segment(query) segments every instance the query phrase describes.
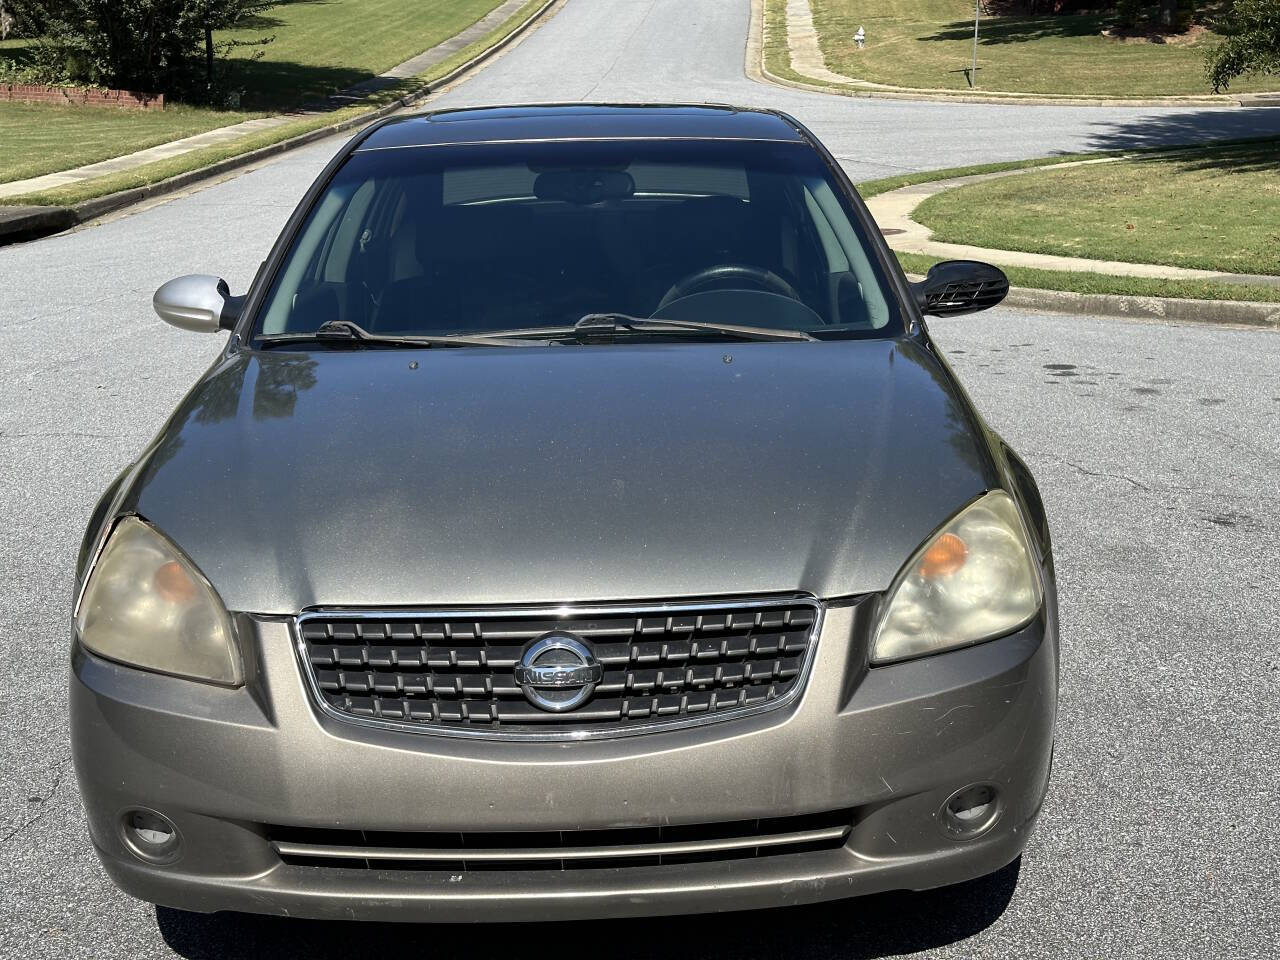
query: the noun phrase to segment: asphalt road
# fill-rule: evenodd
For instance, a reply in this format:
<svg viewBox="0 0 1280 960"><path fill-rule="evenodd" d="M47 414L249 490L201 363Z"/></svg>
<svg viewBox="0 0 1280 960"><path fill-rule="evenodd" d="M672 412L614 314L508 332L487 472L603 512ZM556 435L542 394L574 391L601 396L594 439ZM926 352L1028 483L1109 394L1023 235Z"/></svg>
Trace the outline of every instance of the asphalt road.
<svg viewBox="0 0 1280 960"><path fill-rule="evenodd" d="M1064 660L1057 760L1051 798L1020 867L958 890L877 898L755 916L586 924L555 936L563 957L775 957L841 960L909 953L940 957L1272 957L1280 940L1280 812L1275 771L1280 735L1280 633L1275 612L1280 452L1280 336L1266 331L1030 314L1002 309L933 326L983 413L1025 455L1040 481L1054 526L1060 579ZM118 893L99 869L87 840L68 758L65 683L71 563L86 516L99 491L140 449L218 348L213 340L163 327L148 310L156 285L177 273L217 270L241 290L306 184L338 144L335 140L144 211L0 253L0 643L9 675L0 702L0 957L348 957L357 953L507 955L537 950L546 931L496 926L484 931L324 924L234 916L203 918L150 908ZM1096 109L851 101L754 84L742 75L747 0L573 0L525 43L443 98L449 104L565 99L711 100L783 106L813 126L860 179L892 172L1064 151L1236 135L1280 126L1280 111Z"/></svg>

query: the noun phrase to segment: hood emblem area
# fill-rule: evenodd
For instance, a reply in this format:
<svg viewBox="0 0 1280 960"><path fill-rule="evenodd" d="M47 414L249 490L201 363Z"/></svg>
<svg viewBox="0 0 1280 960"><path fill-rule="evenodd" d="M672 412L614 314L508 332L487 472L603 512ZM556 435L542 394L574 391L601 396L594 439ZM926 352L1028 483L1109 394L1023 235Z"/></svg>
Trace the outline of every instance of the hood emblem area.
<svg viewBox="0 0 1280 960"><path fill-rule="evenodd" d="M540 709L557 713L573 710L588 700L603 677L603 667L595 658L590 647L579 638L566 632L554 631L541 636L526 648L514 669L514 676L527 700Z"/></svg>

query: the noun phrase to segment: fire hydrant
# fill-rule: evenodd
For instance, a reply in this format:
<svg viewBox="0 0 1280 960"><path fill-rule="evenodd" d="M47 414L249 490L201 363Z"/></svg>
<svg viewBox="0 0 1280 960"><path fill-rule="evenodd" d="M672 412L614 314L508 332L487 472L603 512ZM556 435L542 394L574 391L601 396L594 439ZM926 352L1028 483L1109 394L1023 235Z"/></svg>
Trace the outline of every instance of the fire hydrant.
<svg viewBox="0 0 1280 960"><path fill-rule="evenodd" d="M853 38L859 50L863 49L864 47L866 35L863 27L859 26Z"/></svg>

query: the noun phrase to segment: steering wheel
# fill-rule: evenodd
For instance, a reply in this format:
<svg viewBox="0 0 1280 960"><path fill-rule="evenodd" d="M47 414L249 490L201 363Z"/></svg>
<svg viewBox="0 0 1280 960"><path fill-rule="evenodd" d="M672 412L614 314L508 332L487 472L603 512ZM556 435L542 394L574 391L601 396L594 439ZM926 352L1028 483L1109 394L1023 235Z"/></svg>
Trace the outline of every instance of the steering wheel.
<svg viewBox="0 0 1280 960"><path fill-rule="evenodd" d="M745 281L771 292L778 293L795 300L801 299L798 293L786 280L769 270L744 264L720 264L698 270L675 283L662 298L654 312L655 316L672 302L694 294L703 288L729 281Z"/></svg>

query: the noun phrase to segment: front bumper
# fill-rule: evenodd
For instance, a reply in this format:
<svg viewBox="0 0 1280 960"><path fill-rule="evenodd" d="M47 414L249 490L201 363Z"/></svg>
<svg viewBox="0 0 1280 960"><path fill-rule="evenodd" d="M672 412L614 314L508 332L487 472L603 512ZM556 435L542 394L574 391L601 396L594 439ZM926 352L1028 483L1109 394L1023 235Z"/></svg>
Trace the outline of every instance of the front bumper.
<svg viewBox="0 0 1280 960"><path fill-rule="evenodd" d="M234 691L138 671L101 660L75 647L71 696L74 759L92 836L107 871L125 891L150 902L196 911L236 910L310 917L446 921L562 919L683 913L797 904L893 889L921 889L955 883L997 870L1020 854L1047 788L1056 706L1056 617L1051 603L1042 618L1008 638L916 661L867 669L865 647L870 605L828 606L807 688L795 706L775 713L643 736L580 742L509 742L452 738L360 728L321 715L310 700L296 661L287 622L239 617L240 632L254 660L248 685ZM730 861L573 870L441 872L305 866L283 863L267 841L268 825L411 832L603 829L636 825L710 823L800 815L852 808L852 829L843 848ZM944 831L939 814L948 797L973 782L995 785L999 814L992 826L975 839L955 840ZM175 823L182 843L176 860L160 866L135 857L121 832L125 813L138 807L158 811Z"/></svg>

